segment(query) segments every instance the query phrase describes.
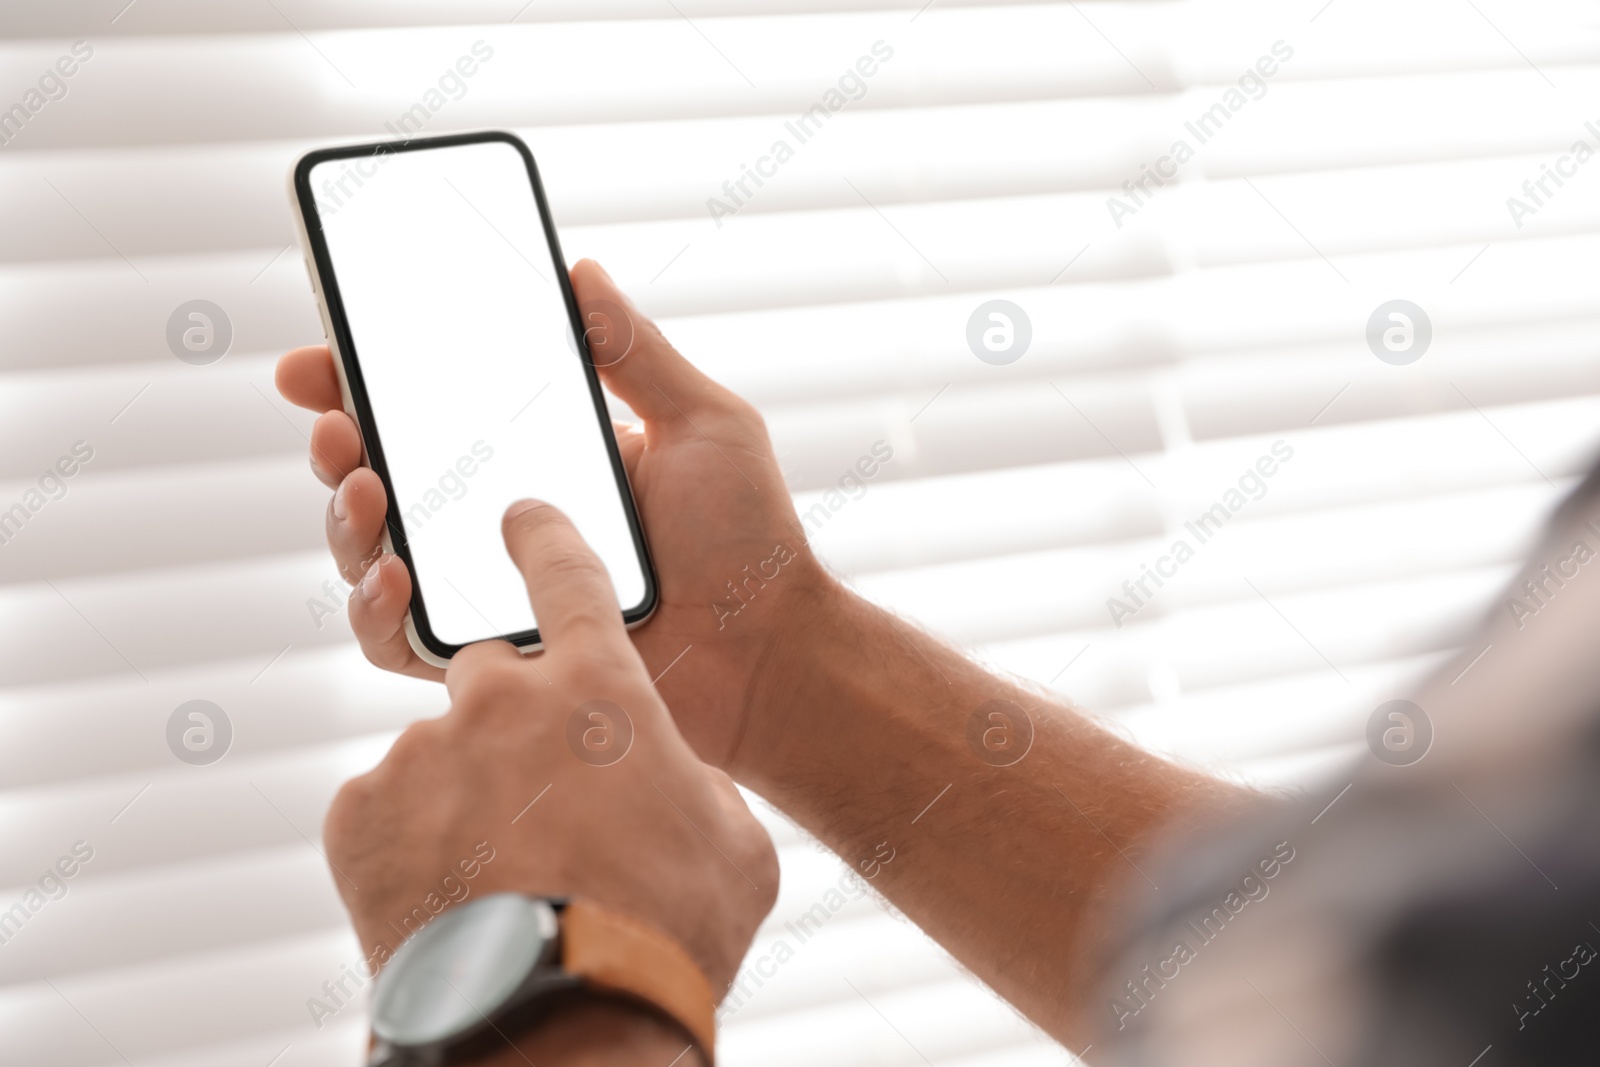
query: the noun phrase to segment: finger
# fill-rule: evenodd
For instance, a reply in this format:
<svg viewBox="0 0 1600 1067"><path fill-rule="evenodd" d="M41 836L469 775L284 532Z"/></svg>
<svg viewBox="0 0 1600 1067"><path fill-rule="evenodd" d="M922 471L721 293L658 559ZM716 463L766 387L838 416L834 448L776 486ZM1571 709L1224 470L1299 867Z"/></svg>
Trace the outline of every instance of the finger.
<svg viewBox="0 0 1600 1067"><path fill-rule="evenodd" d="M624 423L613 420L613 429L625 468L630 478L637 478L637 465L644 451L646 440L643 423Z"/></svg>
<svg viewBox="0 0 1600 1067"><path fill-rule="evenodd" d="M310 460L312 469L317 478L330 488L337 488L346 475L361 466L362 452L360 435L354 424L343 411L329 411L317 417L310 438Z"/></svg>
<svg viewBox="0 0 1600 1067"><path fill-rule="evenodd" d="M411 647L404 628L412 589L410 576L403 560L393 555L384 555L372 564L353 590L350 600L350 624L367 659L381 669L433 681L444 680L444 670L422 661Z"/></svg>
<svg viewBox="0 0 1600 1067"><path fill-rule="evenodd" d="M656 423L692 419L696 412L726 401L731 395L677 352L651 320L643 316L598 263L584 258L571 269L571 280L595 363L606 386L642 418Z"/></svg>
<svg viewBox="0 0 1600 1067"><path fill-rule="evenodd" d="M344 581L352 583L358 582L381 553L387 503L386 492L379 477L368 468L357 468L340 483L330 502L326 515L326 530L329 547Z"/></svg>
<svg viewBox="0 0 1600 1067"><path fill-rule="evenodd" d="M343 409L342 395L330 351L325 344L294 349L280 358L275 369L275 385L285 399L298 406L319 412Z"/></svg>
<svg viewBox="0 0 1600 1067"><path fill-rule="evenodd" d="M703 764L703 771L724 814L731 819L750 815L749 805L729 775L717 768Z"/></svg>
<svg viewBox="0 0 1600 1067"><path fill-rule="evenodd" d="M487 672L495 670L521 671L526 669L526 659L514 646L502 640L489 640L471 644L459 650L451 659L450 666L444 671L444 679L452 704L459 704L473 680L483 680Z"/></svg>
<svg viewBox="0 0 1600 1067"><path fill-rule="evenodd" d="M542 641L550 649L581 643L614 650L629 649L618 600L605 567L566 516L556 508L538 501L525 500L512 504L503 518L503 535L512 560L524 577Z"/></svg>

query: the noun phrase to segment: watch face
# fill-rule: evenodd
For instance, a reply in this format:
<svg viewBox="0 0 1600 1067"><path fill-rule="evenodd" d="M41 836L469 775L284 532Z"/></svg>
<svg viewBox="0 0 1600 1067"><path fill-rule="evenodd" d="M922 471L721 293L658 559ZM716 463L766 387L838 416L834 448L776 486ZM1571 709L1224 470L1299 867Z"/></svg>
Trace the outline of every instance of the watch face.
<svg viewBox="0 0 1600 1067"><path fill-rule="evenodd" d="M375 1036L396 1046L420 1046L446 1041L463 1034L491 1016L549 954L559 929L554 908L546 901L512 893L500 893L446 911L406 942L380 976L374 996L372 1025Z"/></svg>

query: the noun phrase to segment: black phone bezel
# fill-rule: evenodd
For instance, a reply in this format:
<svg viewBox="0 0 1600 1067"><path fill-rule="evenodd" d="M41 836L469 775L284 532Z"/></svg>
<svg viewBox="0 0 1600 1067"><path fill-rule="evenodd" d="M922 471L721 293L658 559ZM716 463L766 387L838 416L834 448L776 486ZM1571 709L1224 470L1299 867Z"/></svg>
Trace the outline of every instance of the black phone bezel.
<svg viewBox="0 0 1600 1067"><path fill-rule="evenodd" d="M354 407L370 466L383 482L388 500L386 520L392 546L413 576L410 610L417 637L432 654L447 660L466 645L441 641L432 630L381 442L327 244L311 180L312 169L325 162L500 141L510 145L522 156L551 254L551 268L559 283L592 399L645 582L644 598L638 605L623 610L624 624L631 625L650 617L658 604L658 580L594 362L534 157L522 138L506 131L481 131L407 140L329 147L308 152L297 161L293 173L293 185L314 263L315 273ZM538 627L495 637L521 647L542 643Z"/></svg>

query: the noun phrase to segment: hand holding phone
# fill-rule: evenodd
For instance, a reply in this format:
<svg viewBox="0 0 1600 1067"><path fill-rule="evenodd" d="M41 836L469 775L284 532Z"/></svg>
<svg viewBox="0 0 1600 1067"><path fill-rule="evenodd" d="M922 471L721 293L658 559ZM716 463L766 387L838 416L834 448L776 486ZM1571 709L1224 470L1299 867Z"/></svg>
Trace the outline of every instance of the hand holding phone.
<svg viewBox="0 0 1600 1067"><path fill-rule="evenodd" d="M788 640L802 639L816 613L831 611L840 589L813 557L760 416L752 406L708 377L679 352L597 263L580 259L569 275L580 308L620 309L621 327L591 313L586 322L600 379L644 421L618 432L617 441L660 574L659 608L648 624L631 632L635 646L684 734L702 760L729 769L762 720L764 684L779 684L782 674L773 667ZM332 356L325 345L289 351L279 362L275 383L286 400L320 414L310 434L311 469L334 493L326 518L328 544L341 573L356 584L347 608L350 624L367 658L382 669L442 682L445 670L417 656L405 633L413 582L405 561L382 548L389 502L382 481L363 464L360 432L344 409ZM796 553L766 585L745 586L747 566L757 571L781 544ZM753 333L741 343L758 360L765 340ZM608 354L619 351L617 333L631 341L624 359ZM729 605L744 605L730 619ZM437 358L452 358L448 345Z"/></svg>

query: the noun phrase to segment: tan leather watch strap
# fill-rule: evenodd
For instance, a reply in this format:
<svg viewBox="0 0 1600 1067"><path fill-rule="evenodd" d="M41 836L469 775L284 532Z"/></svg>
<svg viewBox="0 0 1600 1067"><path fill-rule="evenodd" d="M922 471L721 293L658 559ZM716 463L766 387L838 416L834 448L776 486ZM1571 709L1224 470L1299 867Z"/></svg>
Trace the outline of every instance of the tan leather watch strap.
<svg viewBox="0 0 1600 1067"><path fill-rule="evenodd" d="M714 1064L715 1024L715 1002L709 982L678 942L648 924L581 899L569 901L562 913L562 969L598 991L625 995L646 1002L673 1018L693 1037L709 1065Z"/></svg>

